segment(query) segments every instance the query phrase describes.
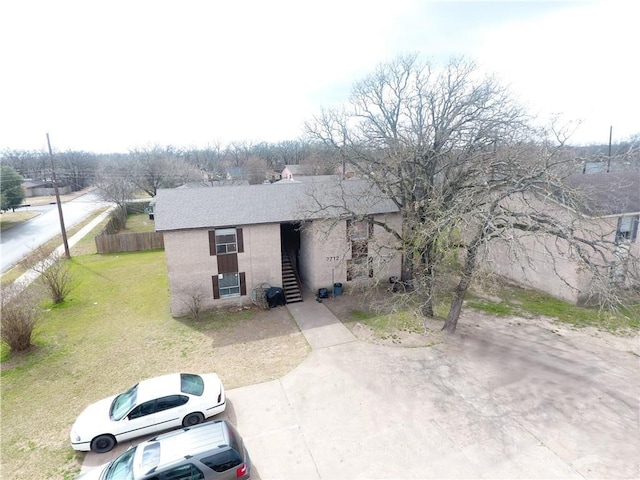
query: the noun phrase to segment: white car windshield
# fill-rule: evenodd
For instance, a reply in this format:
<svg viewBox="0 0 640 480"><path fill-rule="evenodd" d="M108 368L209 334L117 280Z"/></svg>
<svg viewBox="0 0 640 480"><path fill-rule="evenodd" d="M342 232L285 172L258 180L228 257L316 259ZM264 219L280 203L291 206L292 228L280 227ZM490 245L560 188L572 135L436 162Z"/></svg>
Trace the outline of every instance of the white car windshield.
<svg viewBox="0 0 640 480"><path fill-rule="evenodd" d="M116 421L121 420L130 410L136 403L138 383L125 392L115 397L110 408L110 418Z"/></svg>

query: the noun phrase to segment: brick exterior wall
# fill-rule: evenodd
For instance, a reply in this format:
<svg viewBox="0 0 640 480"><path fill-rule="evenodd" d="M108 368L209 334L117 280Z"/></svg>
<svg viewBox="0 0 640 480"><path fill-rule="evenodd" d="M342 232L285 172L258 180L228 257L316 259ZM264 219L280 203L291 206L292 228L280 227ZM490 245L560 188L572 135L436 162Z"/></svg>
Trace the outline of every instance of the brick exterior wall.
<svg viewBox="0 0 640 480"><path fill-rule="evenodd" d="M345 290L357 285L374 283L376 280L387 283L390 276L400 276L402 257L391 247L396 243L392 236L381 227L375 225L372 237L369 241L369 255L374 274L374 279L358 279L347 282L347 261L351 259L351 246L347 238L347 224L346 220L333 221L326 220L309 223L301 232L300 266L303 283L315 293L321 287L332 289L332 283L342 283ZM401 216L397 214L389 214L376 217L396 229L401 229Z"/></svg>
<svg viewBox="0 0 640 480"><path fill-rule="evenodd" d="M201 309L210 309L251 303L250 294L253 287L263 282L278 287L282 287L281 242L280 224L242 225L244 252L238 254L238 270L245 273L247 296L214 300L211 276L217 275L217 257L209 255L209 237L207 229L163 232L168 272L172 316L179 317L189 314L187 305L194 295L202 295ZM321 287L332 288L332 277L334 283L341 282L346 290L357 283L370 283L370 279L347 281L347 260L351 260L351 247L347 240L346 221L340 220L336 222L324 221L309 222L300 232L299 267L303 283L313 291ZM375 227L369 245L369 255L372 259L375 277L383 282L388 282L388 276L400 275L401 256L387 246L393 245L392 237L379 227ZM379 217L401 229L401 216L397 214Z"/></svg>
<svg viewBox="0 0 640 480"><path fill-rule="evenodd" d="M518 284L538 290L575 304L581 304L589 295L593 278L589 272L581 268L573 253L566 242L551 236L522 234L519 241L526 247L522 250L516 249L515 244L505 241L494 241L487 250L484 258L488 269ZM595 218L579 217L556 204L550 202L545 206L546 212L552 212L557 218L566 219L567 224L578 219L576 234L586 238L603 238L611 242L615 240L618 218L617 216ZM638 238L636 241L629 244L629 268L637 268L640 257L640 242ZM594 254L594 260L601 264L603 269L608 269L608 263L615 259L613 244L611 249L602 260L599 255ZM633 275L627 275L627 286L630 279Z"/></svg>
<svg viewBox="0 0 640 480"><path fill-rule="evenodd" d="M275 286L282 286L280 247L280 224L259 225L243 226L244 252L238 254L238 267L240 272L245 272L247 295L225 299L214 300L211 276L217 275L217 257L209 255L209 238L207 229L170 232L164 232L165 249L169 281L171 315L176 317L185 316L188 312L186 304L196 295L202 295L202 308L207 309L251 303L250 296L252 287L258 283L265 282Z"/></svg>

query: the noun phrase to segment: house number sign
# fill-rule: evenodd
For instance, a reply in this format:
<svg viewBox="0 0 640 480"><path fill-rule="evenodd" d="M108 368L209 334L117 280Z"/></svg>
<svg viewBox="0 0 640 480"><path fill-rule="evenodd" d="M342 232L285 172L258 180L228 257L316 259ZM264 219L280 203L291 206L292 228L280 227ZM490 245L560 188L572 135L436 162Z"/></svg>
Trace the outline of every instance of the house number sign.
<svg viewBox="0 0 640 480"><path fill-rule="evenodd" d="M327 262L339 262L340 258L339 256L327 256L326 259Z"/></svg>

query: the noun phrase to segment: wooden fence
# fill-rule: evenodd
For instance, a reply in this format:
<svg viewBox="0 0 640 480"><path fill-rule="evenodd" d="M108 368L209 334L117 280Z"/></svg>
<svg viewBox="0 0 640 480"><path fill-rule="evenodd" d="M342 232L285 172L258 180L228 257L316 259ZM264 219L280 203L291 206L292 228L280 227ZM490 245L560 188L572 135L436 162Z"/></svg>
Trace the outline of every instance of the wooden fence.
<svg viewBox="0 0 640 480"><path fill-rule="evenodd" d="M158 232L145 232L143 233L127 233L113 234L101 233L95 237L96 246L98 254L107 253L127 252L159 249L164 249L163 234Z"/></svg>
<svg viewBox="0 0 640 480"><path fill-rule="evenodd" d="M115 214L112 214L110 219L103 229L95 238L97 254L139 251L158 249L164 249L163 234L158 232L128 233L117 233L121 227L121 223ZM144 211L144 207L148 206L149 201L145 203L137 202L135 204L127 205L127 212L139 212Z"/></svg>

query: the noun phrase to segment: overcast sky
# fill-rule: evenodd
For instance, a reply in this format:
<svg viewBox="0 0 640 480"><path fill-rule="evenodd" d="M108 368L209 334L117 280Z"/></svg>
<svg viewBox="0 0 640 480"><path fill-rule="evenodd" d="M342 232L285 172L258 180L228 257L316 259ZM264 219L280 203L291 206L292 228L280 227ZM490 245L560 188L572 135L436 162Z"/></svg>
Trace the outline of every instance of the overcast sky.
<svg viewBox="0 0 640 480"><path fill-rule="evenodd" d="M5 0L0 3L0 149L45 149L47 131L55 148L117 153L152 144L197 147L234 141L273 142L301 137L303 123L321 108L347 101L351 85L384 62L401 53L419 52L423 58L442 63L454 55L465 55L509 85L517 99L542 120L551 114L560 114L568 121L582 121L572 143L607 143L611 125L615 142L639 132L640 92L639 35L640 1L504 2L392 0L236 0L107 0Z"/></svg>

